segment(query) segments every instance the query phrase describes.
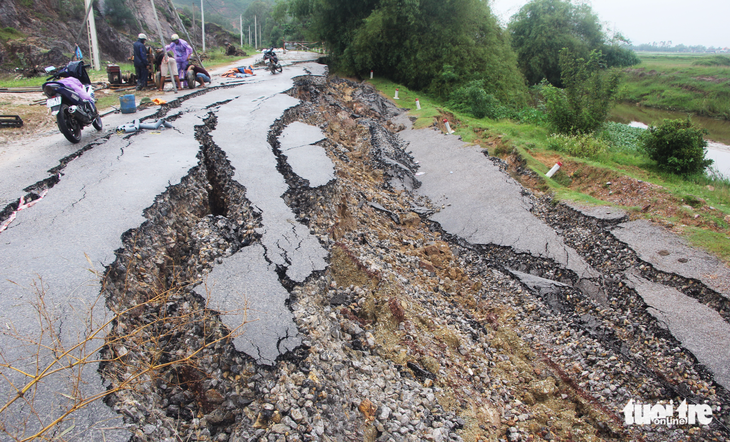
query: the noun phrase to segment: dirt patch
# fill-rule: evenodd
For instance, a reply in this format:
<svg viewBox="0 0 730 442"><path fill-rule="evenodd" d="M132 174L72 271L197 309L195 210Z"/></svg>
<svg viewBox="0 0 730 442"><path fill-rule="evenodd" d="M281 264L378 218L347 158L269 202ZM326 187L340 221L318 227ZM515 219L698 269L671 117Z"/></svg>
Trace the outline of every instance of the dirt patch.
<svg viewBox="0 0 730 442"><path fill-rule="evenodd" d="M664 187L625 175L617 171L593 166L580 162L563 159L560 155L553 153L529 152L535 159L549 168L559 161L563 163L559 171L554 175L553 179L568 188L613 205L620 206L628 211L630 219L649 218L679 233L686 225L722 233L727 232L727 224L722 221L724 214L719 210L706 204L705 200L689 195L677 197ZM525 163L517 153L513 152L504 158L510 172L521 184L537 192L543 193L548 189L543 180L538 174L525 173Z"/></svg>
<svg viewBox="0 0 730 442"><path fill-rule="evenodd" d="M55 118L50 115L50 110L45 106L44 95L40 92L36 93L0 93L0 114L5 115L18 115L23 121L23 127L19 128L6 128L0 129L0 146L21 138L37 136L41 133L53 130L56 126Z"/></svg>
<svg viewBox="0 0 730 442"><path fill-rule="evenodd" d="M696 77L691 77L695 80L710 82L718 84L720 83L727 82L727 78L719 78L712 76L700 76Z"/></svg>

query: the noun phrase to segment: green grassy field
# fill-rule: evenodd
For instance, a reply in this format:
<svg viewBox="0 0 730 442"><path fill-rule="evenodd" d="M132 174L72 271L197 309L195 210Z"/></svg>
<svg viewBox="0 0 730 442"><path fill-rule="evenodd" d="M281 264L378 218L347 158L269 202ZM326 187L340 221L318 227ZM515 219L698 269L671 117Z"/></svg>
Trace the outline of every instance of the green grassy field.
<svg viewBox="0 0 730 442"><path fill-rule="evenodd" d="M667 110L689 112L697 115L730 120L730 54L668 54L638 53L642 63L625 70L622 98L626 101L648 107Z"/></svg>

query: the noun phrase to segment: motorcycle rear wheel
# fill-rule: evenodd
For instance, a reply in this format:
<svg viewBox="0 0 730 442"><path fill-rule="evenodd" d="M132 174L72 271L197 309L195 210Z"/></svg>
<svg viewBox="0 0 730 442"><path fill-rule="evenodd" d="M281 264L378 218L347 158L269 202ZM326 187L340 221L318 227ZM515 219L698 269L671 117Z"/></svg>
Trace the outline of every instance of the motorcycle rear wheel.
<svg viewBox="0 0 730 442"><path fill-rule="evenodd" d="M69 106L66 104L62 104L57 115L57 125L59 129L68 141L75 144L80 142L81 138L82 127L75 117L73 117L69 111Z"/></svg>

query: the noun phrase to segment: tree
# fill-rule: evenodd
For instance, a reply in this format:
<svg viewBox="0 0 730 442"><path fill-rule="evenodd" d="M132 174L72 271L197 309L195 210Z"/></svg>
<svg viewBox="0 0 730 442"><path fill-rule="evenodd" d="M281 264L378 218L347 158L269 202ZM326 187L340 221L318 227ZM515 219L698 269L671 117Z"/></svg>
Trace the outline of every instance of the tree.
<svg viewBox="0 0 730 442"><path fill-rule="evenodd" d="M593 132L605 121L611 105L617 96L620 73L614 70L606 70L601 63L601 51L591 51L587 60L576 56L569 49L563 49L560 53L561 82L566 86L562 90L548 84L542 90L546 98L546 106L550 123L554 131L564 134L587 134Z"/></svg>
<svg viewBox="0 0 730 442"><path fill-rule="evenodd" d="M505 102L523 102L526 91L522 77L516 67L516 59L509 45L507 36L491 13L487 2L475 0L364 0L355 2L348 0L317 0L316 7L311 8L313 28L317 30L317 36L327 42L331 68L347 74L367 73L371 70L415 90L427 90L444 98L457 87L475 80L483 80L485 92ZM293 0L293 3L306 10L311 0Z"/></svg>
<svg viewBox="0 0 730 442"><path fill-rule="evenodd" d="M284 40L288 41L306 40L306 35L305 24L298 20L294 20L294 14L292 10L292 4L284 0L277 0L273 7L271 14L271 19L275 24L271 31L271 38L275 46L281 46Z"/></svg>
<svg viewBox="0 0 730 442"><path fill-rule="evenodd" d="M705 168L714 162L710 159L705 159L707 142L704 140L707 130L694 127L689 117L685 120L665 120L658 127L650 126L644 140L644 146L652 159L656 161L660 168L679 175L690 175L704 172Z"/></svg>
<svg viewBox="0 0 730 442"><path fill-rule="evenodd" d="M346 61L345 53L352 41L357 30L378 4L378 0L360 0L356 1L338 0L290 0L290 13L301 21L308 23L309 31L309 37L314 40L320 40L326 43L330 60L330 65L333 70L346 69L349 65Z"/></svg>
<svg viewBox="0 0 730 442"><path fill-rule="evenodd" d="M251 46L258 37L254 37L253 31L260 32L261 38L257 43L261 46L268 46L271 42L271 30L274 24L271 19L271 5L263 1L253 1L242 15L243 29L251 28L252 41L250 42ZM248 32L243 33L247 35Z"/></svg>
<svg viewBox="0 0 730 442"><path fill-rule="evenodd" d="M631 57L632 51L620 45L618 41L610 41L604 32L597 16L587 4L576 5L564 0L533 0L524 6L511 18L508 28L511 38L512 46L516 53L519 67L530 84L536 84L545 79L551 84L561 87L560 52L565 47L582 58L587 58L591 50L601 50L609 67L635 64L640 60L635 56Z"/></svg>

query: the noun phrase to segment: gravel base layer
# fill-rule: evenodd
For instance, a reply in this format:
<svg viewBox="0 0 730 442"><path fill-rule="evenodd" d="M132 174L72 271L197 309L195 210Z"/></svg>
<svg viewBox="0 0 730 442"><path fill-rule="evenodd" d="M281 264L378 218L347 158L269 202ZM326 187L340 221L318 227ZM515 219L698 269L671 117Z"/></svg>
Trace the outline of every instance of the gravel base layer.
<svg viewBox="0 0 730 442"><path fill-rule="evenodd" d="M472 245L445 233L426 217L436 209L406 189L417 186L417 166L396 135L399 128L387 119L400 112L369 86L334 78L301 77L289 93L303 103L289 110L271 129L269 140L290 188L283 198L329 252L329 267L297 285L279 272L282 284L291 294L289 303L304 344L279 358L275 366L259 366L232 346L231 334L246 333L246 327L228 331L193 288L213 266L242 248L257 243L261 217L245 198L246 190L230 178L234 175L224 153L208 135L217 122L214 110L196 132L201 145L200 162L179 185L171 186L145 213L148 222L124 235L124 244L108 271L105 292L108 307L120 315L107 339L102 373L113 392L106 402L124 416L135 441L504 441L573 440L718 441L730 439L730 394L648 313L642 299L624 282L623 272L634 268L646 279L670 284L728 316L712 291L698 283L656 271L608 232L617 223L589 218L544 196L532 195L533 210L602 275L593 300L575 287L576 275L551 261L517 253L504 247ZM278 148L277 135L294 120L323 128L328 138L320 143L335 165L336 179L316 189L294 174ZM622 411L630 399L640 403L710 404L714 416L710 425L625 425ZM566 285L533 292L512 275L514 270L562 282ZM496 160L507 173L531 173Z"/></svg>

